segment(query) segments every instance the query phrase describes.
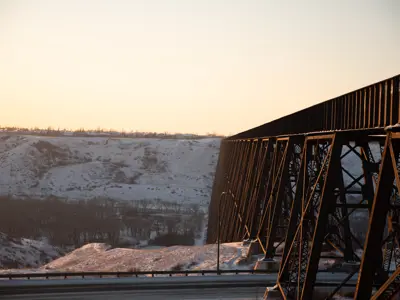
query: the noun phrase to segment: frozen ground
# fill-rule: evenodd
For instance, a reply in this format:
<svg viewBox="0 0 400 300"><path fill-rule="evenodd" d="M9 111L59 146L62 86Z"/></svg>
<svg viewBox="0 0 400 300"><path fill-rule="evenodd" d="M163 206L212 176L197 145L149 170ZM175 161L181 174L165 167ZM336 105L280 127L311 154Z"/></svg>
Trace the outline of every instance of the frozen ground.
<svg viewBox="0 0 400 300"><path fill-rule="evenodd" d="M107 244L97 243L88 244L65 255L62 251L55 247L50 246L45 242L41 242L24 239L19 240L7 238L4 234L0 234L0 273L25 273L30 272L35 273L68 271L69 272L112 271L149 271L156 270L160 271L177 270L215 270L217 265L217 245L160 247L156 249L141 249L113 248ZM220 266L222 270L253 269L257 259L261 259L263 255L255 256L250 260L245 260L248 248L240 243L226 243L221 245L220 260ZM336 261L331 259L321 259L318 269L325 269ZM277 255L282 251L282 247L278 247ZM334 299L349 299L338 297ZM14 266L11 262L15 262Z"/></svg>
<svg viewBox="0 0 400 300"><path fill-rule="evenodd" d="M193 246L151 247L144 249L115 248L103 243L94 243L88 244L69 253L64 256L62 251L43 242L38 242L24 239L19 243L15 239L9 246L14 255L4 256L4 249L0 259L7 261L15 261L20 262L19 267L24 269L15 270L11 263L7 266L3 265L3 272L26 272L28 267L31 272L56 271L85 272L96 271L139 271L198 270L215 270L217 266L217 244ZM220 268L228 270L239 269L253 269L258 259L262 259L263 255L253 256L251 260L246 260L248 246L243 246L241 242L222 244L220 250ZM335 259L320 259L319 270L325 269L335 263ZM279 247L277 252L278 256L283 248ZM3 242L9 238L4 236ZM335 253L326 253L332 255Z"/></svg>
<svg viewBox="0 0 400 300"><path fill-rule="evenodd" d="M178 246L168 247L150 250L119 248L110 249L111 247L104 244L88 244L42 267L44 269L62 270L78 272L81 271L127 271L136 270L141 271L162 270L192 270L196 269L203 270L216 269L217 245L191 246ZM221 269L234 269L239 268L238 263L246 253L244 247L239 243L222 244L220 257Z"/></svg>
<svg viewBox="0 0 400 300"><path fill-rule="evenodd" d="M35 264L27 265L25 269L7 269L3 267L2 273L15 272L23 272L30 271L35 272L42 271L69 271L74 272L89 271L148 271L155 270L159 271L168 270L212 270L216 269L217 245L191 246L177 246L154 249L143 249L111 248L108 244L92 243L84 246L69 253L68 254L38 268L37 269ZM229 243L221 245L220 252L220 264L221 269L248 269L253 266L241 263L247 252L247 248L242 246L241 243ZM54 258L57 253L47 250L48 259ZM25 246L25 251L19 251L26 254L32 246ZM38 255L35 253L30 259L35 259ZM25 261L20 253L21 261Z"/></svg>
<svg viewBox="0 0 400 300"><path fill-rule="evenodd" d="M195 203L205 206L209 203L214 173L219 151L220 139L179 140L157 139L107 138L73 137L46 137L9 135L0 134L0 195L13 195L17 197L46 197L51 195L63 198L76 199L90 199L98 197L120 200L157 199L182 203Z"/></svg>
<svg viewBox="0 0 400 300"><path fill-rule="evenodd" d="M58 248L50 245L44 241L38 241L26 239L13 239L2 233L0 233L0 269L13 268L24 268L39 267L65 254L65 252Z"/></svg>

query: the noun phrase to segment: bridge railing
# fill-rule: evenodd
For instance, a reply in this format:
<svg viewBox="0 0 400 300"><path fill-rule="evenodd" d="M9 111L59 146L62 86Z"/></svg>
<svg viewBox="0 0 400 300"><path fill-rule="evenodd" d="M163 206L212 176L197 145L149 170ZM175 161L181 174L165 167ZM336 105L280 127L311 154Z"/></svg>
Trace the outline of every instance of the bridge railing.
<svg viewBox="0 0 400 300"><path fill-rule="evenodd" d="M29 273L11 273L13 274L0 273L0 280L31 279L58 279L62 278L66 279L87 278L99 278L112 277L116 278L135 277L160 277L194 276L221 275L245 275L268 274L275 274L265 270L245 269L237 269L235 270L220 270L219 272L216 270L195 270L173 271L149 271L115 272L51 272ZM333 273L332 271L326 270L320 270L321 273Z"/></svg>
<svg viewBox="0 0 400 300"><path fill-rule="evenodd" d="M393 77L357 90L299 111L230 137L229 139L238 139L260 137L270 137L303 133L339 130L348 130L363 129L380 128L398 123L400 119L399 104L400 100L399 93L399 88L400 74Z"/></svg>
<svg viewBox="0 0 400 300"><path fill-rule="evenodd" d="M99 277L97 278L110 277L122 278L125 277L145 277L168 276L170 277L175 276L195 276L218 275L232 275L255 274L264 274L269 273L263 270L244 269L239 269L235 270L221 270L218 272L215 270L196 270L174 271L143 271L121 272L50 272L32 273L28 273L0 274L0 279L7 279L11 280L16 279L37 279L39 278L43 279L62 278L66 279L71 278L86 278Z"/></svg>

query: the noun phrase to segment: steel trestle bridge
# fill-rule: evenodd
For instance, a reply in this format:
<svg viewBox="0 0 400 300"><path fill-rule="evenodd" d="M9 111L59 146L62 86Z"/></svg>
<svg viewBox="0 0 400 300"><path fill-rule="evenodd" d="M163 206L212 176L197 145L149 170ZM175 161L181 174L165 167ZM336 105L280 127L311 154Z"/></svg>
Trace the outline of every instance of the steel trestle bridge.
<svg viewBox="0 0 400 300"><path fill-rule="evenodd" d="M276 284L279 292L284 299L312 299L322 253L332 251L339 253L342 261L352 265L352 272L338 284L334 292L339 291L354 275L359 274L353 299L390 299L400 291L400 124L400 104L399 87L400 75L398 75L308 108L222 140L210 207L207 242L212 244L218 240L218 231L221 243L246 240L258 246L267 260L276 256L277 247L283 247Z"/></svg>

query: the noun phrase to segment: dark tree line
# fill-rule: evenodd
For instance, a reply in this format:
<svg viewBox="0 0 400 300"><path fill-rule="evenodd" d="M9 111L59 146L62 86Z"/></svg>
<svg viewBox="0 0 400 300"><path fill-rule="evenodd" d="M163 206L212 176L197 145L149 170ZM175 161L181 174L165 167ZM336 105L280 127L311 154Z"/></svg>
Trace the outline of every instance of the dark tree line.
<svg viewBox="0 0 400 300"><path fill-rule="evenodd" d="M11 237L18 238L24 237L36 239L46 237L52 245L78 247L91 242L104 242L112 245L121 246L121 237L131 237L137 240L148 240L152 231L156 232L158 236L169 234L175 236L184 236L186 242L188 236L193 237L195 232L200 230L204 215L197 206L193 206L190 210L178 209L177 205L172 203L170 208L166 203L156 202L156 205L145 200L128 202L120 202L96 199L89 201L68 201L52 198L44 200L34 199L11 199L7 197L0 197L0 230ZM161 213L168 210L167 214Z"/></svg>
<svg viewBox="0 0 400 300"><path fill-rule="evenodd" d="M8 133L15 133L32 135L47 136L68 136L93 137L119 137L142 138L154 138L177 139L190 139L213 138L224 138L225 136L220 134L214 133L207 133L203 135L194 134L159 132L148 132L130 131L128 132L124 131L120 131L112 129L104 129L98 128L93 130L82 128L74 130L57 128L47 127L49 128L27 128L12 126L0 126L0 131Z"/></svg>

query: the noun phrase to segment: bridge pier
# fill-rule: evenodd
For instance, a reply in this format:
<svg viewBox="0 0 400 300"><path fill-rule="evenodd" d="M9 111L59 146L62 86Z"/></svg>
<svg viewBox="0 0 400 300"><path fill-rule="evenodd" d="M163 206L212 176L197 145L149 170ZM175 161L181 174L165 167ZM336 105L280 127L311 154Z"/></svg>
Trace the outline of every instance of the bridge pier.
<svg viewBox="0 0 400 300"><path fill-rule="evenodd" d="M280 263L280 262L272 258L264 258L258 260L254 268L256 270L264 270L272 273L276 273L279 271Z"/></svg>
<svg viewBox="0 0 400 300"><path fill-rule="evenodd" d="M368 213L372 205L373 195L367 193L369 189L365 188L376 174L372 172L378 168L363 168L363 166L375 164L375 159L370 153L370 143L382 141L382 137L373 137L366 133L362 134L349 132L320 135L314 135L306 137L303 152L301 171L295 198L292 208L289 228L287 232L285 247L280 268L280 274L277 282L284 297L290 298L311 299L317 273L323 262L321 256L324 244L331 248L331 252L339 254L337 258L345 262L334 271L348 271L353 274L358 271L358 264L354 264L349 268L350 264L362 260L357 251L363 249L363 242L355 233L354 212L360 213L365 216L365 226L367 226ZM353 169L358 164L361 173L356 175L349 171L346 162L346 157L351 154L359 160L353 159ZM346 282L337 288L341 289ZM345 184L344 178L345 174L347 179Z"/></svg>
<svg viewBox="0 0 400 300"><path fill-rule="evenodd" d="M244 239L242 242L242 245L245 246L249 246L252 242L253 240L249 238L246 238L248 239Z"/></svg>
<svg viewBox="0 0 400 300"><path fill-rule="evenodd" d="M272 287L267 287L265 292L264 295L263 299L266 300L280 300L285 298L283 298L278 286L276 285Z"/></svg>
<svg viewBox="0 0 400 300"><path fill-rule="evenodd" d="M248 249L247 256L250 257L257 255L264 254L262 245L257 239L252 241L251 242Z"/></svg>
<svg viewBox="0 0 400 300"><path fill-rule="evenodd" d="M374 200L369 225L364 252L361 263L359 279L356 291L355 299L365 299L371 297L373 284L379 284L380 288L373 295L371 299L395 299L392 297L398 297L400 290L400 215L400 207L399 203L400 195L400 131L398 127L396 128L391 128L386 137L385 146L383 151L381 168L379 174L377 189Z"/></svg>

